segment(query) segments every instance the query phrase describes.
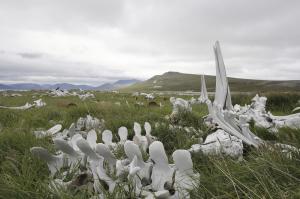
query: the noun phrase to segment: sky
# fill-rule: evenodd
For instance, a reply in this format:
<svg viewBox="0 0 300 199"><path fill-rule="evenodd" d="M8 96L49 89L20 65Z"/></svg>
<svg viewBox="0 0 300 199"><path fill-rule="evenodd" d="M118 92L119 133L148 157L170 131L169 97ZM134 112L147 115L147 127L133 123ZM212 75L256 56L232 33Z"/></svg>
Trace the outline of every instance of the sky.
<svg viewBox="0 0 300 199"><path fill-rule="evenodd" d="M133 0L0 0L0 83L57 83L62 82L80 84L99 85L105 82L111 82L121 79L129 79L134 78L142 80L170 71L187 73L215 75L215 68L213 46L216 40L220 41L223 56L228 76L242 78L284 80L300 79L300 0L294 0L285 1L279 0Z"/></svg>

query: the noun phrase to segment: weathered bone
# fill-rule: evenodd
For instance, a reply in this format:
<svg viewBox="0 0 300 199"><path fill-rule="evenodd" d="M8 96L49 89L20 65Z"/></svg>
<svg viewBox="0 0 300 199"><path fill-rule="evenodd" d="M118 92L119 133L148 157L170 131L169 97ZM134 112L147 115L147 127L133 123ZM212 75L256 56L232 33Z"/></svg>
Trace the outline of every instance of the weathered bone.
<svg viewBox="0 0 300 199"><path fill-rule="evenodd" d="M156 140L158 139L156 137L151 135L151 133L152 129L150 124L149 122L145 122L144 127L146 132L146 136L148 144L149 145Z"/></svg>
<svg viewBox="0 0 300 199"><path fill-rule="evenodd" d="M219 106L223 109L224 108L228 110L233 110L233 107L231 101L230 89L229 88L226 73L225 66L221 52L219 43L218 40L215 44L214 49L216 65L216 88L214 104L217 106Z"/></svg>
<svg viewBox="0 0 300 199"><path fill-rule="evenodd" d="M63 155L58 155L56 156L49 153L48 150L42 147L32 147L30 150L33 155L45 161L47 164L50 171L52 177L53 175L63 167Z"/></svg>
<svg viewBox="0 0 300 199"><path fill-rule="evenodd" d="M104 130L102 133L102 140L104 143L105 144L108 146L111 146L113 144L112 139L112 132L109 130Z"/></svg>
<svg viewBox="0 0 300 199"><path fill-rule="evenodd" d="M147 150L149 143L148 145L148 140L146 136L142 136L141 133L142 129L139 123L135 122L134 123L134 128L135 136L133 137L133 141L145 151Z"/></svg>
<svg viewBox="0 0 300 199"><path fill-rule="evenodd" d="M173 171L169 165L167 156L165 152L163 144L159 141L154 141L149 147L149 152L151 160L154 162L151 178L152 180L152 186L153 190L158 191L164 190L164 187L165 183L170 182L172 181Z"/></svg>
<svg viewBox="0 0 300 199"><path fill-rule="evenodd" d="M198 99L199 102L201 103L205 103L206 100L208 100L208 95L206 86L205 79L204 75L201 75L201 94L199 98Z"/></svg>
<svg viewBox="0 0 300 199"><path fill-rule="evenodd" d="M80 162L82 161L83 157L82 155L73 149L73 147L68 144L68 142L62 139L53 139L54 143L57 149L61 150L63 153L67 154L68 164L71 168L71 169L75 166Z"/></svg>
<svg viewBox="0 0 300 199"><path fill-rule="evenodd" d="M110 150L108 146L102 143L98 143L96 146L96 153L105 158L103 159L106 160L108 162L112 172L115 167L116 161L116 159L114 155Z"/></svg>
<svg viewBox="0 0 300 199"><path fill-rule="evenodd" d="M100 159L104 159L100 157L102 156L97 155L97 153L96 153L85 139L80 139L76 142L79 149L92 160L95 161L99 160Z"/></svg>
<svg viewBox="0 0 300 199"><path fill-rule="evenodd" d="M97 134L95 130L93 129L89 131L87 135L87 140L89 144L93 149L95 148L97 143L96 144L97 138Z"/></svg>
<svg viewBox="0 0 300 199"><path fill-rule="evenodd" d="M128 131L126 127L123 126L118 129L118 133L120 140L120 142L118 143L123 144L126 142L128 135Z"/></svg>
<svg viewBox="0 0 300 199"><path fill-rule="evenodd" d="M181 198L190 198L190 196L189 191L196 187L197 183L199 180L200 175L198 173L194 173L193 170L193 163L191 157L191 153L186 150L176 150L172 155L176 168L175 179L174 186L176 191L175 195L178 199Z"/></svg>

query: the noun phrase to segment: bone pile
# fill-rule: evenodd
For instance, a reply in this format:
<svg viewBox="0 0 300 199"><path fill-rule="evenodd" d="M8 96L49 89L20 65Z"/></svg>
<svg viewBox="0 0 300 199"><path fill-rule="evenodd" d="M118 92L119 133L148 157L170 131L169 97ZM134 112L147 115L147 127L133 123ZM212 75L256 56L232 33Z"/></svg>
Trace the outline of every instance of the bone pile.
<svg viewBox="0 0 300 199"><path fill-rule="evenodd" d="M39 108L47 105L46 104L42 99L41 99L40 99L33 101L33 103L32 104L27 102L25 105L21 106L10 107L6 106L0 106L0 108L9 109L21 110L25 110L35 107Z"/></svg>
<svg viewBox="0 0 300 199"><path fill-rule="evenodd" d="M123 126L118 129L119 142L113 142L113 133L109 130L102 131L101 136L102 142L97 142L99 129L103 127L103 123L99 119L88 116L85 118L79 118L76 124L72 124L70 128L61 132L61 125L57 125L48 130L44 133L35 133L36 137L50 136L52 137L54 145L57 150L55 154L50 153L47 149L40 147L32 147L30 150L33 155L45 161L48 166L52 180L50 185L54 190L60 187L71 187L79 176L90 176L91 179L89 183L93 190L96 198L105 198L105 193L103 186L108 193L113 193L116 186L122 186L125 190L129 191L129 183L134 186L134 193L136 198L172 198L176 199L183 198L189 198L189 191L195 187L199 178L199 174L193 172L193 165L190 152L186 150L175 150L172 156L175 164L169 164L167 156L164 149L164 145L153 136L151 134L152 129L150 123L145 122L144 127L146 134L142 136L142 128L140 124L136 122L134 124L134 136L132 141L128 139L128 129ZM125 156L120 159L115 158L115 152L121 148L125 152ZM71 180L65 183L67 174L71 171L75 171L75 177ZM142 154L146 154L149 150L149 159L145 161ZM64 168L68 170L63 172ZM77 169L79 165L81 169Z"/></svg>
<svg viewBox="0 0 300 199"><path fill-rule="evenodd" d="M57 88L58 89L53 89L49 91L49 95L56 97L67 96L71 95L68 90L65 90Z"/></svg>
<svg viewBox="0 0 300 199"><path fill-rule="evenodd" d="M69 90L65 90L57 88L58 89L53 89L49 91L49 95L55 97L73 96L78 96L79 98L80 99L84 101L85 100L89 98L95 98L94 94L89 92L83 93L81 93L81 94L74 91L72 92L67 91ZM82 92L81 90L80 92Z"/></svg>
<svg viewBox="0 0 300 199"><path fill-rule="evenodd" d="M204 75L201 79L202 85L201 90L201 94L198 101L202 103L207 103L209 114L205 119L205 123L209 126L216 127L219 129L207 137L204 143L193 145L190 150L192 152L201 152L205 154L223 154L238 158L242 158L243 144L246 144L257 148L265 142L250 131L248 122L253 119L256 126L267 128L274 131L281 127L285 127L300 128L300 113L286 116L273 116L270 112L266 112L265 107L267 98L256 95L252 100L251 106L247 105L243 107L239 105L232 106L230 90L227 79L225 67L220 49L219 42L216 42L214 49L216 64L216 83L215 98L213 104L208 97ZM278 144L279 147L284 145Z"/></svg>
<svg viewBox="0 0 300 199"><path fill-rule="evenodd" d="M133 96L140 96L138 95L143 96L146 98L144 99L150 100L154 100L155 98L154 94L152 93L147 94L149 93L134 93Z"/></svg>
<svg viewBox="0 0 300 199"><path fill-rule="evenodd" d="M173 108L172 112L170 116L171 121L174 122L179 119L177 118L180 117L180 113L185 112L192 112L191 102L185 100L181 98L179 98L171 97L170 99L171 105L172 103Z"/></svg>
<svg viewBox="0 0 300 199"><path fill-rule="evenodd" d="M286 127L293 128L300 128L300 113L293 114L285 116L274 116L271 112L267 112L265 108L267 99L266 97L259 97L258 94L251 100L251 105L246 105L242 107L238 105L234 105L234 111L239 115L244 115L248 118L246 118L247 122L254 120L256 126L261 127L268 129L276 133L278 128Z"/></svg>

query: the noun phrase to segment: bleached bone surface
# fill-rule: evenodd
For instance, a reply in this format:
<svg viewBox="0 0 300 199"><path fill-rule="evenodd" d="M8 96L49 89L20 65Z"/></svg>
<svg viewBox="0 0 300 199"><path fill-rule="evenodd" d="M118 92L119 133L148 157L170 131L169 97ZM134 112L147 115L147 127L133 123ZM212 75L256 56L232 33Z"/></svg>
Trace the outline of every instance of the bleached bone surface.
<svg viewBox="0 0 300 199"><path fill-rule="evenodd" d="M54 89L49 91L49 94L55 97L67 96L71 94L66 90L62 90L58 88L59 89Z"/></svg>
<svg viewBox="0 0 300 199"><path fill-rule="evenodd" d="M123 126L118 129L118 133L120 140L120 142L118 143L123 144L126 142L128 135L128 129L125 127Z"/></svg>
<svg viewBox="0 0 300 199"><path fill-rule="evenodd" d="M46 106L46 103L41 99L37 99L39 100L35 100L34 103L35 107L41 107Z"/></svg>
<svg viewBox="0 0 300 199"><path fill-rule="evenodd" d="M246 105L237 109L236 107L236 111L237 115L243 115L248 118L247 119L247 123L248 122L252 120L254 121L256 126L269 129L272 131L276 132L278 128L286 127L293 128L300 128L300 113L293 114L284 116L273 116L271 112L267 112L265 108L267 99L266 97L261 97L256 94L256 96L251 100L251 104L250 105Z"/></svg>
<svg viewBox="0 0 300 199"><path fill-rule="evenodd" d="M206 101L207 107L208 105L210 124L217 124L221 128L230 134L240 139L247 144L252 146L257 147L262 143L262 140L258 138L243 124L239 124L238 115L233 112L233 108L231 100L230 90L228 84L225 67L220 49L219 42L215 43L214 50L216 61L216 85L215 98L213 104L208 98Z"/></svg>
<svg viewBox="0 0 300 199"><path fill-rule="evenodd" d="M192 161L190 152L186 150L176 150L172 155L175 165L176 169L174 187L176 191L174 197L181 198L190 198L189 192L187 191L191 190L195 187L196 187L199 180L200 175L198 173L194 173L193 170L193 163Z"/></svg>
<svg viewBox="0 0 300 199"><path fill-rule="evenodd" d="M108 146L102 143L98 143L96 146L96 150L95 148L97 154L105 158L103 159L106 160L108 163L112 172L115 167L116 163L116 159L114 155L110 150Z"/></svg>
<svg viewBox="0 0 300 199"><path fill-rule="evenodd" d="M82 100L84 101L85 100L89 98L95 98L94 94L93 94L89 92L88 92L84 94L78 94L78 97Z"/></svg>
<svg viewBox="0 0 300 199"><path fill-rule="evenodd" d="M93 161L98 161L96 160L102 159L100 158L102 157L97 154L96 153L85 139L79 139L76 143L79 149Z"/></svg>
<svg viewBox="0 0 300 199"><path fill-rule="evenodd" d="M56 156L49 153L48 150L42 147L32 147L30 150L33 155L45 161L47 164L52 176L63 167L63 159L62 155L58 155Z"/></svg>
<svg viewBox="0 0 300 199"><path fill-rule="evenodd" d="M243 145L242 140L238 139L238 138L227 133L223 130L220 129L215 132L207 136L204 143L202 144L198 144L192 145L191 149L189 150L192 152L201 152L206 155L225 155L230 156L234 158L242 158L243 152Z"/></svg>
<svg viewBox="0 0 300 199"><path fill-rule="evenodd" d="M153 100L155 98L153 94L154 93L148 93L150 94L144 93L140 93L140 95L145 97L145 98L149 100Z"/></svg>
<svg viewBox="0 0 300 199"><path fill-rule="evenodd" d="M93 129L89 131L87 135L87 140L90 146L94 149L96 147L97 135L96 131Z"/></svg>
<svg viewBox="0 0 300 199"><path fill-rule="evenodd" d="M53 128L48 129L46 133L50 135L53 135L57 133L62 129L62 125L60 124L58 124L52 127Z"/></svg>
<svg viewBox="0 0 300 199"><path fill-rule="evenodd" d="M125 179L134 184L136 197L181 198L188 195L189 186L178 181L182 178L187 179L189 175L198 176L189 169L192 168L192 164L189 153L187 155L185 150L179 150L173 154L176 169L178 173L174 173L174 165L169 165L167 157L165 153L163 144L158 141L154 141L149 148L150 161L144 162L140 147L132 141L123 139L125 142L123 146L126 155L125 159L117 160L114 155L115 148L105 145L112 142L112 133L108 130L102 134L105 144L96 142L97 138L97 132L93 129L88 132L80 131L71 125L68 131L65 129L62 133L57 132L60 128L55 127L51 130L55 135L60 134L64 134L63 138L53 137L54 146L59 150L60 155L52 155L47 150L40 147L33 147L31 150L32 154L46 161L52 176L63 167L68 168L73 171L79 164L88 169L83 172L91 173L93 177L93 181L94 193L99 195L104 196L100 184L104 183L109 187L109 192L113 192L116 185ZM151 136L151 126L147 121L144 126L147 136ZM62 179L55 179L49 184L66 180L66 171L59 177ZM141 127L136 122L135 127L137 136L141 135ZM67 182L58 184L62 186L66 186L71 183ZM174 188L176 192L172 197L169 191L173 191ZM80 170L74 170L80 176ZM124 189L128 190L128 186L124 186ZM113 177L116 173L117 180ZM103 164L107 162L108 167ZM86 135L84 138L82 135Z"/></svg>
<svg viewBox="0 0 300 199"><path fill-rule="evenodd" d="M222 109L224 108L230 110L232 110L233 109L231 99L230 89L229 88L226 73L225 66L222 55L220 47L218 40L215 44L214 48L216 67L216 88L214 104Z"/></svg>
<svg viewBox="0 0 300 199"><path fill-rule="evenodd" d="M26 110L31 108L35 106L35 104L26 103L26 104L22 106L14 107L0 106L0 108L9 109L22 110Z"/></svg>
<svg viewBox="0 0 300 199"><path fill-rule="evenodd" d="M112 132L109 130L104 130L102 133L102 140L104 143L105 144L108 146L112 146L113 145L112 138L113 138L112 136Z"/></svg>
<svg viewBox="0 0 300 199"><path fill-rule="evenodd" d="M147 150L148 146L149 146L147 137L141 135L142 129L140 124L136 122L134 122L134 128L135 136L133 137L133 141L145 151Z"/></svg>
<svg viewBox="0 0 300 199"><path fill-rule="evenodd" d="M159 141L154 141L149 147L149 154L152 161L154 162L152 172L151 178L152 180L152 189L156 191L159 191L164 190L164 184L168 182L172 182L172 178L174 170L169 166L167 156L165 152L163 144Z"/></svg>
<svg viewBox="0 0 300 199"><path fill-rule="evenodd" d="M55 145L57 149L61 150L63 153L67 154L67 158L66 158L68 162L68 166L72 169L73 168L79 163L82 161L83 157L84 156L80 153L74 150L74 148L66 141L62 139L54 139L54 145Z"/></svg>
<svg viewBox="0 0 300 199"><path fill-rule="evenodd" d="M208 98L208 96L205 80L204 75L201 75L201 94L199 98L198 99L199 102L201 103L205 103Z"/></svg>
<svg viewBox="0 0 300 199"><path fill-rule="evenodd" d="M146 136L148 144L149 145L156 140L158 139L156 137L151 135L152 128L149 122L145 122L144 127L145 128Z"/></svg>
<svg viewBox="0 0 300 199"><path fill-rule="evenodd" d="M62 128L62 125L58 124L54 126L46 131L41 130L37 131L34 131L34 136L35 134L36 138L42 138L48 136L53 136L59 132Z"/></svg>
<svg viewBox="0 0 300 199"><path fill-rule="evenodd" d="M150 174L151 164L149 163L145 163L143 160L142 154L138 146L134 142L130 141L126 141L124 145L124 150L126 155L131 162L129 169L129 174L130 174L129 178L132 179L137 189L141 189L143 185L142 183L142 179L143 180L147 182L150 182Z"/></svg>
<svg viewBox="0 0 300 199"><path fill-rule="evenodd" d="M178 118L180 112L191 112L192 110L192 108L190 102L185 100L181 98L178 98L172 97L171 96L170 101L173 106L173 109L171 115L170 114L170 119L173 121L175 121L180 118Z"/></svg>

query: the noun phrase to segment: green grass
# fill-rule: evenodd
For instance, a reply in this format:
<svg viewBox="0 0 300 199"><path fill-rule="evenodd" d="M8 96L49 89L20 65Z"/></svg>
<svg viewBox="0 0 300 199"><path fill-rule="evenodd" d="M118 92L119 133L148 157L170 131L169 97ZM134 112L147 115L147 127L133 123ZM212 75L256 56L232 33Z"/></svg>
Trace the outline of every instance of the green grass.
<svg viewBox="0 0 300 199"><path fill-rule="evenodd" d="M96 98L82 102L76 97L55 97L41 96L48 105L38 109L22 110L12 110L0 109L0 198L90 198L91 194L88 189L76 190L66 190L62 189L55 193L47 186L50 180L47 165L32 156L29 151L30 147L37 146L42 146L54 152L53 144L49 138L37 139L31 134L35 130L41 128L46 129L51 127L55 124L60 123L67 128L80 117L84 117L89 114L100 119L104 119L106 128L112 130L114 134L114 141L118 141L117 131L120 126L126 126L129 131L129 138L133 137L133 122L137 121L143 125L145 121L149 121L153 128L153 135L157 136L159 140L163 142L171 163L171 154L177 149L187 149L193 144L197 143L202 134L188 133L181 129L177 129L172 132L169 128L169 121L164 117L172 112L170 102L162 96L155 99L157 103L161 102L164 107L149 107L146 100L141 97L137 100L144 102L145 106L135 106L136 99L129 94L116 94L95 92ZM191 192L191 198L300 198L300 159L299 154L294 154L294 158L290 159L276 149L272 150L264 149L257 150L251 149L242 161L238 162L225 157L206 157L202 155L193 155L194 169L200 173L200 185ZM300 147L300 130L286 129L280 129L278 135L271 134L264 129L252 128L253 132L267 140L290 144ZM189 126L202 130L205 135L208 131L203 124L202 117L208 113L205 105L193 105L193 113L184 113L178 125ZM280 114L289 113L291 108L295 107L300 96L294 95L287 98L269 94L267 103L271 100L268 109ZM21 105L32 101L33 92L23 92L23 97L0 97L0 105ZM131 184L123 181L113 194L106 193L106 198L133 198L133 191L125 192L122 186ZM251 96L233 96L233 103L250 103ZM120 149L114 153L119 158L124 157L124 151ZM71 103L75 103L76 107L67 107ZM156 122L161 123L158 128L154 128ZM115 102L120 102L121 106L116 105ZM286 103L283 108L281 102Z"/></svg>

